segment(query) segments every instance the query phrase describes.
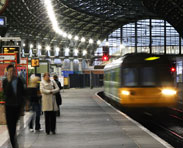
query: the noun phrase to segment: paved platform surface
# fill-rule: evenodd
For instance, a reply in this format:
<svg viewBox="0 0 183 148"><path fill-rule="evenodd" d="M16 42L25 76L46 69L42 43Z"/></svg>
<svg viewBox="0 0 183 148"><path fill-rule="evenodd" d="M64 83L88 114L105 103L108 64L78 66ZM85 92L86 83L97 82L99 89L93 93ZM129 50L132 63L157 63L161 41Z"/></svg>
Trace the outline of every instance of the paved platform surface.
<svg viewBox="0 0 183 148"><path fill-rule="evenodd" d="M19 135L18 140L20 144L20 148L160 148L171 147L171 146L132 120L124 114L117 111L109 105L96 96L95 92L103 90L99 88L91 89L70 89L66 90L62 93L63 103L61 107L61 116L57 118L57 126L56 135L46 135L44 131L35 133L31 132L27 128ZM43 115L41 119L42 128L44 129L44 120ZM9 147L6 142L1 148L5 148Z"/></svg>

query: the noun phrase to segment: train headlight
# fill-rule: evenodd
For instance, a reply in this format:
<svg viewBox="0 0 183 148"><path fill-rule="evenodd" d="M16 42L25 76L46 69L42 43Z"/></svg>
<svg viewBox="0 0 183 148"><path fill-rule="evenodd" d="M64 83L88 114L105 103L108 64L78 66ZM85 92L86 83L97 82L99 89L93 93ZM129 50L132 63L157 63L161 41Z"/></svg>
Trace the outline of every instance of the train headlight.
<svg viewBox="0 0 183 148"><path fill-rule="evenodd" d="M163 89L162 92L162 94L167 95L175 95L177 92L175 90L171 89Z"/></svg>
<svg viewBox="0 0 183 148"><path fill-rule="evenodd" d="M121 94L124 95L130 95L130 92L128 91L123 90L122 92L121 90Z"/></svg>

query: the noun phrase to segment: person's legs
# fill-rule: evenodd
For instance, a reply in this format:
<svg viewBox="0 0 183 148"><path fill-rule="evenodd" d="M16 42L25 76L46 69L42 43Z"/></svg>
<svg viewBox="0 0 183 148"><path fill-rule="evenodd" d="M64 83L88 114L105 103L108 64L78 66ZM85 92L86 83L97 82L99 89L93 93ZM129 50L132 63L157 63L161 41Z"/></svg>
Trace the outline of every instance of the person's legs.
<svg viewBox="0 0 183 148"><path fill-rule="evenodd" d="M32 133L34 131L33 127L34 129L35 116L36 115L35 111L35 107L34 103L31 103L31 110L33 114L32 113L31 119L29 123L29 128Z"/></svg>
<svg viewBox="0 0 183 148"><path fill-rule="evenodd" d="M10 142L11 142L13 148L17 148L18 146L16 139L16 127L20 114L20 107L14 106L6 106L6 118L8 130L10 138Z"/></svg>
<svg viewBox="0 0 183 148"><path fill-rule="evenodd" d="M51 127L50 122L50 111L46 111L44 112L45 114L45 130L48 135L50 132L50 125Z"/></svg>
<svg viewBox="0 0 183 148"><path fill-rule="evenodd" d="M29 124L29 129L33 131L33 116L32 116L30 121Z"/></svg>
<svg viewBox="0 0 183 148"><path fill-rule="evenodd" d="M41 108L40 104L37 103L35 107L36 116L35 121L35 130L39 130L41 127L40 122Z"/></svg>
<svg viewBox="0 0 183 148"><path fill-rule="evenodd" d="M52 111L51 114L51 130L53 133L54 134L55 134L56 126L56 111Z"/></svg>

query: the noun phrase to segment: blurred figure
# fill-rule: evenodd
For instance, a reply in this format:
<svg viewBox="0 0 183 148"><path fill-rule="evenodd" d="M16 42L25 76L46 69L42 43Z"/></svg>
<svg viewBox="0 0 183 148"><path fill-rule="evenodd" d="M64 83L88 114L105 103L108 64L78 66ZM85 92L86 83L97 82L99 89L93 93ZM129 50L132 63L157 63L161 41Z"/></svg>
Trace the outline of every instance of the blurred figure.
<svg viewBox="0 0 183 148"><path fill-rule="evenodd" d="M43 76L43 79L40 84L40 89L42 96L42 111L44 112L45 118L45 126L46 134L48 135L50 134L50 130L53 134L55 134L56 126L56 111L58 111L58 107L56 102L56 98L54 94L57 94L55 93L59 92L59 88L56 83L55 81L51 81L50 79L50 75L49 73L45 73Z"/></svg>
<svg viewBox="0 0 183 148"><path fill-rule="evenodd" d="M7 66L7 75L5 79L3 81L3 91L5 99L5 110L7 125L8 130L10 138L10 142L11 142L13 148L17 148L19 147L17 142L16 133L16 129L17 123L21 113L23 107L24 101L24 88L23 83L20 78L17 77L16 78L14 65L11 64Z"/></svg>
<svg viewBox="0 0 183 148"><path fill-rule="evenodd" d="M41 96L38 83L39 85L40 78L36 76L32 77L31 76L30 85L28 89L30 98L30 105L33 112L33 115L29 124L29 128L31 132L36 131L34 132L39 131L43 130L41 128L40 122L41 108ZM33 128L34 126L34 121L35 123L35 128Z"/></svg>
<svg viewBox="0 0 183 148"><path fill-rule="evenodd" d="M59 116L60 116L60 105L62 105L62 98L60 92L59 90L59 92L55 94L56 98L56 101L58 106L58 110L56 115ZM54 80L57 84L60 90L62 89L61 83L59 82L58 77L59 76L55 75L53 77Z"/></svg>

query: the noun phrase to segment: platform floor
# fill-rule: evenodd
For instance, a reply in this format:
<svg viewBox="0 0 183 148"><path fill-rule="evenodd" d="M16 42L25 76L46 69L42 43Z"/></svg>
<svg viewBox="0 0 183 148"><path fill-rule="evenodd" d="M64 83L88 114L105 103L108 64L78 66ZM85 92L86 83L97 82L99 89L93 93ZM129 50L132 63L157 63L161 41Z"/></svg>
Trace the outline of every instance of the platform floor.
<svg viewBox="0 0 183 148"><path fill-rule="evenodd" d="M171 146L167 143L150 132L124 114L119 112L99 98L94 94L98 91L103 90L100 88L91 89L87 88L85 89L70 89L66 90L62 93L63 103L61 107L61 116L57 118L57 126L56 135L46 135L44 131L36 133L30 132L27 127L19 136L18 139L21 148L163 148L167 147L171 148ZM43 115L41 119L42 128L44 129L44 120ZM0 148L10 148L7 143Z"/></svg>

